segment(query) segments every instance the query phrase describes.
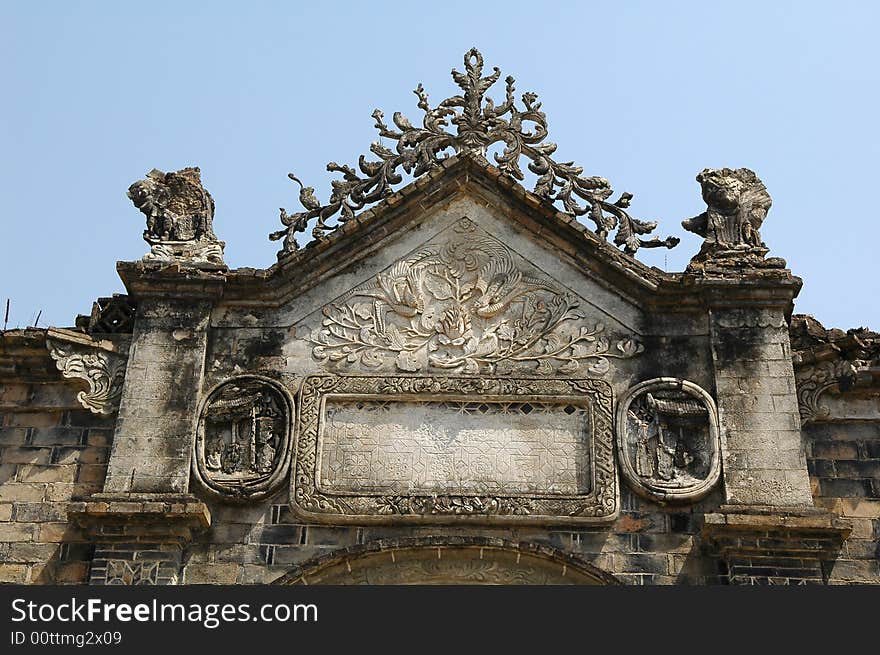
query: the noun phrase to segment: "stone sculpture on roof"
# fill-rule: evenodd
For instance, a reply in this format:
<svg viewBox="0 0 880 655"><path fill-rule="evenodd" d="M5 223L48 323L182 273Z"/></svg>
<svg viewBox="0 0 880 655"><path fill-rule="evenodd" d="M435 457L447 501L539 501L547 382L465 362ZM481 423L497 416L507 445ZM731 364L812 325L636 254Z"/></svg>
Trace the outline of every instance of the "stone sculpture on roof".
<svg viewBox="0 0 880 655"><path fill-rule="evenodd" d="M218 240L213 231L214 200L202 184L199 167L189 167L176 172L165 173L157 169L150 171L144 179L134 182L128 189L127 196L146 217L147 222L143 237L151 246L151 252L145 256L144 260L167 260L180 259L203 263L222 264L223 243Z"/></svg>

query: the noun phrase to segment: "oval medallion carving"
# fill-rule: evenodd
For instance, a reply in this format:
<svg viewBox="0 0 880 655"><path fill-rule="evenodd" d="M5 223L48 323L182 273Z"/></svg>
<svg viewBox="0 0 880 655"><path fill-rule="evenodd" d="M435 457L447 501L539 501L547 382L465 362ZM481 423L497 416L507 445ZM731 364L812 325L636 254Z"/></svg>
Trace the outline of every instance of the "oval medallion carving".
<svg viewBox="0 0 880 655"><path fill-rule="evenodd" d="M695 383L675 378L657 378L640 383L630 389L618 405L616 420L618 451L623 476L637 493L655 501L693 501L705 496L718 481L720 474L720 444L716 406L710 395Z"/></svg>
<svg viewBox="0 0 880 655"><path fill-rule="evenodd" d="M257 376L243 376L224 382L213 389L204 403L200 415L193 459L193 473L207 490L224 499L242 501L261 499L276 491L287 475L290 463L290 431L292 404L286 390L275 381Z"/></svg>

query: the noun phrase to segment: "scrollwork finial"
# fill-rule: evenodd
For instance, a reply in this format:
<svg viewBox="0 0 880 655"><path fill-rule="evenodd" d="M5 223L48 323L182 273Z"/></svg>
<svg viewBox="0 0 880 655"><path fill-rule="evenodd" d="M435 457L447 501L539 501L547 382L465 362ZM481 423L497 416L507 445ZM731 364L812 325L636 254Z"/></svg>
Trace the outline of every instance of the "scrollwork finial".
<svg viewBox="0 0 880 655"><path fill-rule="evenodd" d="M474 47L464 55L464 73L453 68L452 77L463 93L445 99L432 109L422 83L416 87L417 105L424 113L421 127L415 126L398 111L392 115L393 128L384 122L384 113L377 108L372 114L379 136L396 142L393 149L376 142L369 149L378 160L370 161L362 154L357 169L331 162L326 170L341 174L341 179L333 180L329 202L321 205L311 187L305 187L292 173L288 176L300 185L300 201L305 211L289 214L282 208L281 220L285 228L269 235L271 240L285 239L280 256L298 249L294 234L302 232L315 220L312 235L317 241L354 217L355 212L393 193L393 186L404 181L400 171L418 177L432 170L452 153L473 152L484 156L494 144L503 144L503 150L493 156L501 172L521 182L526 178L519 162L524 156L528 161L528 169L538 177L533 193L553 203L560 203L564 212L574 217L587 216L595 223L597 233L604 238L615 228L614 244L633 254L641 247L674 247L680 240L675 237L643 239L657 227L657 222L635 219L627 211L633 194L624 192L614 201L609 200L613 192L608 181L600 177L583 175L583 168L571 162L558 162L551 157L558 147L548 140L547 120L535 93L521 94L522 110L516 106L514 77L505 78L505 99L498 105L485 94L500 79L501 71L496 66L488 76L483 76L484 61L481 53ZM337 216L337 225L327 222Z"/></svg>

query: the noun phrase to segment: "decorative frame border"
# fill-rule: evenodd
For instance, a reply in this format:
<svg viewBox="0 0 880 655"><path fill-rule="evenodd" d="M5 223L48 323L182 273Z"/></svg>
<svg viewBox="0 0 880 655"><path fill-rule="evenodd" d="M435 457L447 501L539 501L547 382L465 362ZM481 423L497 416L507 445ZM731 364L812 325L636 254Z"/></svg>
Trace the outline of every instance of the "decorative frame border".
<svg viewBox="0 0 880 655"><path fill-rule="evenodd" d="M241 503L262 500L276 493L289 473L292 454L292 426L295 420L296 406L288 389L279 381L259 375L249 374L228 378L213 386L202 398L199 408L196 435L193 445L191 468L193 478L198 482L200 487L214 497L228 502ZM243 381L257 381L277 391L283 400L287 416L284 425L284 433L280 442L282 450L278 465L271 473L247 484L235 485L213 482L203 464L204 438L204 416L211 399L220 389L229 384Z"/></svg>
<svg viewBox="0 0 880 655"><path fill-rule="evenodd" d="M615 430L622 476L634 491L643 497L653 501L663 503L669 501L681 502L686 501L694 502L706 496L721 478L721 447L718 412L715 402L709 393L693 382L673 377L661 377L644 381L630 388L618 404L615 419ZM674 389L684 391L705 403L708 412L710 445L713 449L707 478L701 483L678 489L673 489L652 485L643 481L633 468L630 461L630 453L625 434L627 423L627 413L632 402L639 395L647 390Z"/></svg>
<svg viewBox="0 0 880 655"><path fill-rule="evenodd" d="M295 437L296 444L290 497L291 509L304 520L337 524L450 524L454 523L511 524L591 524L612 522L619 514L619 496L613 450L612 389L606 381L591 379L505 379L446 377L313 375L305 378L299 395ZM319 446L325 397L330 394L377 396L405 401L422 400L515 401L560 402L560 395L580 404L589 398L593 430L591 438L591 491L583 495L451 495L423 494L401 495L324 493L318 487Z"/></svg>

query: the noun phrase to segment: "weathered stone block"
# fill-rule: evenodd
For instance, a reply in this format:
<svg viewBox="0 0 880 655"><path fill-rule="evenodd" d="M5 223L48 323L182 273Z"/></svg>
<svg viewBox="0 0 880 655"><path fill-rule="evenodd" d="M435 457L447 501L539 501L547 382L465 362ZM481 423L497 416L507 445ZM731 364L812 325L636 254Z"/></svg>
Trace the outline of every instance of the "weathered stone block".
<svg viewBox="0 0 880 655"><path fill-rule="evenodd" d="M21 584L26 584L28 573L28 566L23 564L13 564L0 562L0 582L4 583Z"/></svg>
<svg viewBox="0 0 880 655"><path fill-rule="evenodd" d="M18 412L7 415L6 425L10 427L24 427L47 428L58 426L61 422L62 412L52 412L40 411L38 412Z"/></svg>
<svg viewBox="0 0 880 655"><path fill-rule="evenodd" d="M28 542L33 540L36 525L27 523L2 523L0 526L0 542Z"/></svg>
<svg viewBox="0 0 880 655"><path fill-rule="evenodd" d="M183 581L184 584L235 584L237 581L242 570L242 566L233 563L219 564L190 564L185 567Z"/></svg>
<svg viewBox="0 0 880 655"><path fill-rule="evenodd" d="M77 467L74 465L43 465L21 464L18 469L17 477L21 482L30 483L37 483L44 482L48 483L65 482L75 482L77 474Z"/></svg>
<svg viewBox="0 0 880 655"><path fill-rule="evenodd" d="M25 483L9 481L4 483L0 484L0 501L4 502L23 501L41 501L45 496L47 487L45 484L29 483Z"/></svg>

